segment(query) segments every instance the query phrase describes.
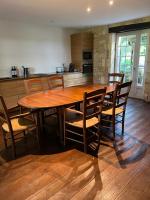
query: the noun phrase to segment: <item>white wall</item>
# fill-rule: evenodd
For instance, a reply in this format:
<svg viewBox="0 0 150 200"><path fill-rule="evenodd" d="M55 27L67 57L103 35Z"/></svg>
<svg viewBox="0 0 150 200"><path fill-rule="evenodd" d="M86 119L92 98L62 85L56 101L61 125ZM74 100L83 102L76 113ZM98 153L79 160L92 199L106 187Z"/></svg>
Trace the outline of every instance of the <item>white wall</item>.
<svg viewBox="0 0 150 200"><path fill-rule="evenodd" d="M71 62L70 38L70 34L77 31L72 29L67 29L55 27L47 27L43 25L24 24L16 22L4 21L0 20L0 77L10 76L10 72L11 66L19 66L20 74L22 73L21 68L22 65L26 67L30 67L30 73L47 73L56 72L56 67L60 67L63 63L67 65Z"/></svg>

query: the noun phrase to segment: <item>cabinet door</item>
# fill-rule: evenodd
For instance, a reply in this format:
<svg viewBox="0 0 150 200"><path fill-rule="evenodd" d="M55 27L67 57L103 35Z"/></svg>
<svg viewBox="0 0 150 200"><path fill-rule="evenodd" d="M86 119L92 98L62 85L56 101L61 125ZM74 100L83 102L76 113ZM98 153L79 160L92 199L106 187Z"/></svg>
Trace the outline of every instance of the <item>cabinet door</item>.
<svg viewBox="0 0 150 200"><path fill-rule="evenodd" d="M91 33L79 33L71 35L71 53L72 63L75 64L76 68L81 72L83 71L82 67L85 62L85 60L83 60L83 51L89 50L87 51L93 51L93 34Z"/></svg>
<svg viewBox="0 0 150 200"><path fill-rule="evenodd" d="M24 96L25 96L25 91L24 84L23 80L12 80L8 81L0 82L0 95L2 95L8 108L9 109L14 107L17 106L18 99Z"/></svg>
<svg viewBox="0 0 150 200"><path fill-rule="evenodd" d="M81 34L74 34L72 35L71 36L71 53L72 63L76 65L75 66L79 71L81 70L82 60L82 43L81 38L82 40Z"/></svg>
<svg viewBox="0 0 150 200"><path fill-rule="evenodd" d="M91 50L92 52L93 48L93 34L89 33L85 33L87 34L82 34L82 49L85 50Z"/></svg>

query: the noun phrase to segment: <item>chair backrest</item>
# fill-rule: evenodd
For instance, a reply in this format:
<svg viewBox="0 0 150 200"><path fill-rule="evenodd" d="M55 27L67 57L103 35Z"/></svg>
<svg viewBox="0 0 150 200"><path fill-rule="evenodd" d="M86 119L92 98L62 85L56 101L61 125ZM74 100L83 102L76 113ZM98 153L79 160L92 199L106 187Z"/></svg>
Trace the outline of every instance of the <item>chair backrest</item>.
<svg viewBox="0 0 150 200"><path fill-rule="evenodd" d="M123 107L124 109L125 110L128 98L132 83L132 81L131 81L129 82L128 82L120 84L116 84L116 86L115 90L113 94L113 111L115 114L115 109L119 107Z"/></svg>
<svg viewBox="0 0 150 200"><path fill-rule="evenodd" d="M123 73L109 73L108 76L108 83L110 84L113 83L111 84L117 83L122 84L123 83L124 75Z"/></svg>
<svg viewBox="0 0 150 200"><path fill-rule="evenodd" d="M48 77L47 82L48 80L49 89L55 89L64 88L64 82L63 75L54 75L56 76L52 76Z"/></svg>
<svg viewBox="0 0 150 200"><path fill-rule="evenodd" d="M35 79L30 79L24 80L25 89L27 94L30 94L44 90L43 89L43 87L42 82L40 78L33 78Z"/></svg>
<svg viewBox="0 0 150 200"><path fill-rule="evenodd" d="M9 130L11 133L13 131L12 128L11 122L8 114L8 110L3 97L1 95L0 98L0 121L1 125L0 126L4 123L2 122L6 122L8 124Z"/></svg>
<svg viewBox="0 0 150 200"><path fill-rule="evenodd" d="M88 93L86 92L84 93L83 108L83 124L85 128L86 124L86 120L90 119L94 117L98 117L100 120L100 116L102 111L103 103L106 92L106 88L101 88L103 89L99 89Z"/></svg>

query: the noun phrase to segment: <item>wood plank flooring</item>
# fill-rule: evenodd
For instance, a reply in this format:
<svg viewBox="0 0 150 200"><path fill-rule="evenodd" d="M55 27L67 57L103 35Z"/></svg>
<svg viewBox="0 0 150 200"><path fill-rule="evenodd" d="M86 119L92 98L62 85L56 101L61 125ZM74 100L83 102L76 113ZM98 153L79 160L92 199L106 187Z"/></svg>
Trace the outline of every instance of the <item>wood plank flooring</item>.
<svg viewBox="0 0 150 200"><path fill-rule="evenodd" d="M0 157L0 200L71 200L146 200L150 200L150 105L139 100L129 99L127 111L126 115L125 134L123 138L120 136L121 130L118 125L117 130L118 135L115 142L113 142L104 137L102 143L99 148L98 157L91 156L75 149L70 149L63 152L59 149L60 153L56 153L59 147L52 150L43 155L33 153L19 158L17 160L6 162L3 156ZM56 141L51 141L50 145L58 146L57 145Z"/></svg>

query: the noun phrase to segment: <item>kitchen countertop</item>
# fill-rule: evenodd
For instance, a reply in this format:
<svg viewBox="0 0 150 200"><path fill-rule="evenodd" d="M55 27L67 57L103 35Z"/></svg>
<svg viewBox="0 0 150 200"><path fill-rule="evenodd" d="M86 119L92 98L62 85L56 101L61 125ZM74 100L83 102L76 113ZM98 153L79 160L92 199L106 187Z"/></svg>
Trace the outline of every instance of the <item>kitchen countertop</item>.
<svg viewBox="0 0 150 200"><path fill-rule="evenodd" d="M83 72L65 72L63 73L42 73L32 74L27 77L24 77L22 76L14 78L10 77L0 77L0 82L3 81L11 81L16 80L29 79L33 78L44 77L54 75L65 74L65 75L69 74L67 75L72 74L78 74Z"/></svg>

